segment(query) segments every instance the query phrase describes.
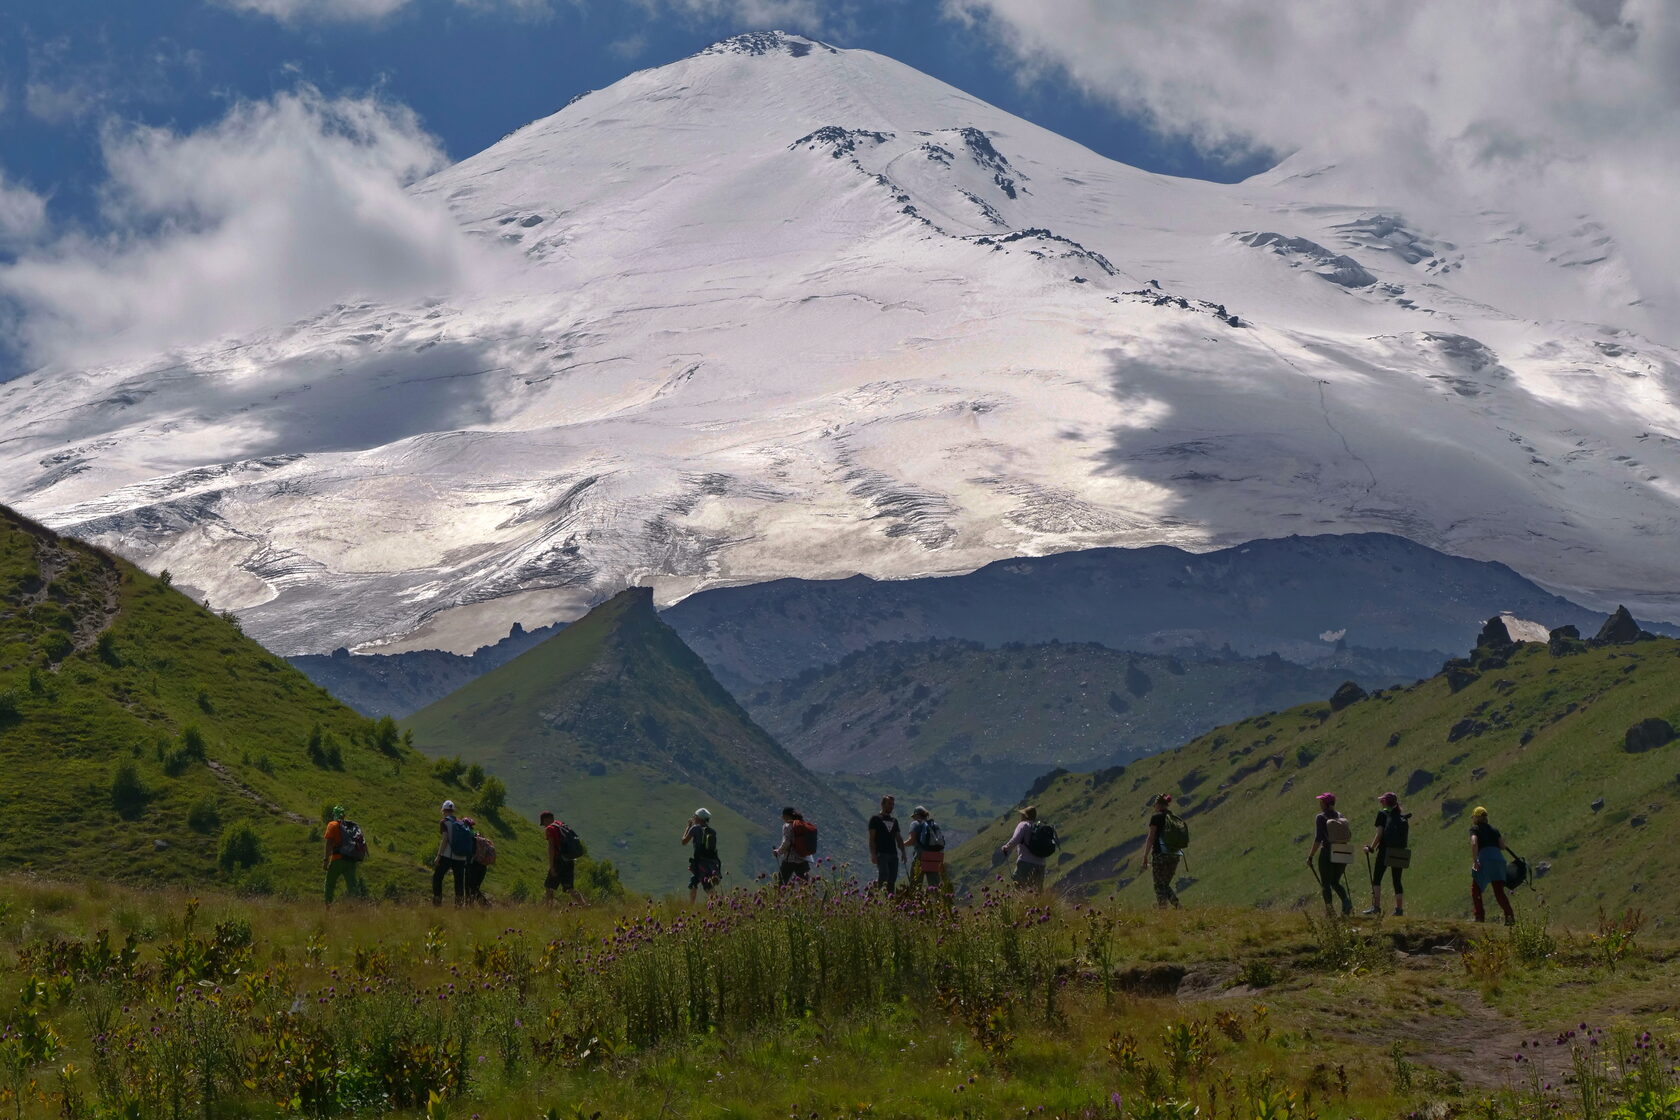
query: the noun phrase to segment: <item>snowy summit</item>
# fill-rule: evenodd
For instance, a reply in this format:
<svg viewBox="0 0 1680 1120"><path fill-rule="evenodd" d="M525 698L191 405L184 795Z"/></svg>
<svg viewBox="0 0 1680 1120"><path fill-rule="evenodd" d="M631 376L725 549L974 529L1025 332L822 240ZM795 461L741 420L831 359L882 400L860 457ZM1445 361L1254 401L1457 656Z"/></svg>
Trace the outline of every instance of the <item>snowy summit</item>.
<svg viewBox="0 0 1680 1120"><path fill-rule="evenodd" d="M882 578L965 570L1002 557L1101 545L1216 545L1291 532L1387 530L1451 552L1500 561L1591 604L1623 600L1673 618L1680 467L1680 354L1645 321L1616 247L1589 219L1566 238L1545 240L1502 214L1426 206L1303 155L1238 186L1162 177L1118 164L885 57L776 32L741 36L591 94L412 188L416 199L446 209L489 260L470 287L401 307L359 302L223 343L118 366L44 370L1 388L0 501L176 575L282 653L363 646L471 648L508 630L570 616L630 583L652 583L665 602L712 583L865 572Z"/></svg>

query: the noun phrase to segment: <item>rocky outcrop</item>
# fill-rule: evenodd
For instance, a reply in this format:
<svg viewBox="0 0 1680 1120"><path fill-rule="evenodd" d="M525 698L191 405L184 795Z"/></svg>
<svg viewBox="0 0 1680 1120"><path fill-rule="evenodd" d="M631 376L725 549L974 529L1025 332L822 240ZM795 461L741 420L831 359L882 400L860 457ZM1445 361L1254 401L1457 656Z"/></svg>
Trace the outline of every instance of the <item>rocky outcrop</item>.
<svg viewBox="0 0 1680 1120"><path fill-rule="evenodd" d="M1650 638L1639 626L1625 606L1618 606L1615 612L1607 619L1594 638L1594 643L1599 645L1614 644L1628 644Z"/></svg>
<svg viewBox="0 0 1680 1120"><path fill-rule="evenodd" d="M1430 771L1420 768L1414 770L1408 778L1405 787L1405 794L1408 798L1420 792L1434 782L1436 775Z"/></svg>
<svg viewBox="0 0 1680 1120"><path fill-rule="evenodd" d="M1624 750L1629 753L1640 753L1664 746L1678 738L1676 730L1668 721L1660 718L1647 718L1627 729L1624 739Z"/></svg>
<svg viewBox="0 0 1680 1120"><path fill-rule="evenodd" d="M1367 698L1368 694L1362 687L1355 682L1350 680L1339 686L1331 697L1329 703L1332 711L1341 711L1351 705Z"/></svg>
<svg viewBox="0 0 1680 1120"><path fill-rule="evenodd" d="M1586 643L1581 640L1579 629L1573 625L1564 625L1549 632L1548 646L1549 652L1554 656L1565 656L1581 652L1587 648Z"/></svg>

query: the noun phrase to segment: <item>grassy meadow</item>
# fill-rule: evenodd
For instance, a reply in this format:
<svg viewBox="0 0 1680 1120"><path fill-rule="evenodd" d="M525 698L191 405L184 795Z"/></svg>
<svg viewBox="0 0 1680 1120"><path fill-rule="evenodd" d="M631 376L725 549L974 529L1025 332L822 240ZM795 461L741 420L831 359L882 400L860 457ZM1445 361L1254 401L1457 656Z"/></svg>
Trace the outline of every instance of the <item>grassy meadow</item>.
<svg viewBox="0 0 1680 1120"><path fill-rule="evenodd" d="M798 890L732 890L699 907L644 901L552 908L538 904L460 911L394 903L309 904L13 878L0 882L0 1114L66 1118L366 1116L582 1118L657 1117L1044 1117L1251 1120L1318 1117L1634 1118L1673 1115L1680 946L1651 940L1635 921L1570 932L1532 920L1511 930L1411 918L1372 926L1319 923L1305 914L1207 907L1162 913L1114 903L1025 898L996 885L951 903L923 895L880 898L835 877Z"/></svg>

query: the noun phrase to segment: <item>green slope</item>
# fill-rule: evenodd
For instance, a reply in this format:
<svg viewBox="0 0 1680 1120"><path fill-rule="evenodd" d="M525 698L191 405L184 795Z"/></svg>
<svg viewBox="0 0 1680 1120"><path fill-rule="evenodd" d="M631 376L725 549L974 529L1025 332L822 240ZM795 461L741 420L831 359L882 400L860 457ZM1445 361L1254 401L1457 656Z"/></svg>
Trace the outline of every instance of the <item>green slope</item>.
<svg viewBox="0 0 1680 1120"><path fill-rule="evenodd" d="M862 827L855 814L757 725L713 677L704 664L656 614L647 588L625 591L538 646L409 718L417 747L429 753L476 760L507 776L510 803L531 814L549 807L575 826L596 853L610 853L627 885L660 892L686 885L686 854L677 841L689 813L702 804L714 811L728 873L745 879L767 868L780 806L794 803L832 834Z"/></svg>
<svg viewBox="0 0 1680 1120"><path fill-rule="evenodd" d="M321 879L319 828L324 808L341 801L366 831L372 848L365 875L374 894L406 895L430 888L421 864L435 851L437 805L449 795L471 809L475 794L433 778L431 762L396 738L396 729L361 718L239 631L235 622L212 613L166 584L91 546L60 536L0 506L0 749L5 809L17 825L0 834L0 859L13 868L141 882L218 883L249 889L315 892ZM505 810L490 824L501 856L487 889L540 880L542 849L534 826ZM222 864L223 840L245 827L255 834L261 858L247 866ZM114 777L130 765L146 793L119 806L113 796Z"/></svg>
<svg viewBox="0 0 1680 1120"><path fill-rule="evenodd" d="M1244 720L1121 770L1050 777L1027 795L1065 836L1051 875L1067 889L1121 894L1143 905L1153 897L1137 866L1150 794L1173 791L1193 827L1187 900L1291 907L1317 895L1304 859L1319 791L1335 791L1362 844L1369 836L1378 794L1395 789L1412 813L1413 868L1407 874L1408 907L1417 913L1458 914L1467 911L1469 809L1484 804L1515 850L1551 868L1536 884L1554 914L1575 923L1591 922L1599 906L1612 910L1634 905L1665 923L1680 919L1680 860L1674 843L1680 830L1680 744L1630 753L1624 741L1629 727L1652 717L1680 726L1680 641L1661 639L1588 649L1574 642L1559 656L1541 644L1525 644L1459 673L1372 695L1337 712L1321 702ZM990 868L1011 820L997 821L961 849L953 860L973 881ZM1525 890L1521 905L1537 906L1539 899ZM1355 880L1366 871L1360 855Z"/></svg>
<svg viewBox="0 0 1680 1120"><path fill-rule="evenodd" d="M1012 644L990 649L974 642L947 640L915 643L883 643L754 693L747 704L757 720L814 771L875 775L912 790L961 789L981 797L1008 800L1050 767L1095 768L1132 760L1181 743L1199 733L1250 713L1329 696L1347 677L1342 669L1309 669L1274 656L1200 661L1122 652L1091 643Z"/></svg>

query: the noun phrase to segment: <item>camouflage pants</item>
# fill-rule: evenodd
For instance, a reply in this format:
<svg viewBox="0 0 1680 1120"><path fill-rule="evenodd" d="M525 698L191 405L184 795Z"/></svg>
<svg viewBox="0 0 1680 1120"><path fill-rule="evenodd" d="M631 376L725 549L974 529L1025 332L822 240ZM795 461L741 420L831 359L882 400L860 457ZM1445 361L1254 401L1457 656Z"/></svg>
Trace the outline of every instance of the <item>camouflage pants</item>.
<svg viewBox="0 0 1680 1120"><path fill-rule="evenodd" d="M1163 854L1158 853L1152 858L1153 882L1157 907L1180 906L1180 901L1173 888L1180 859L1177 853Z"/></svg>

